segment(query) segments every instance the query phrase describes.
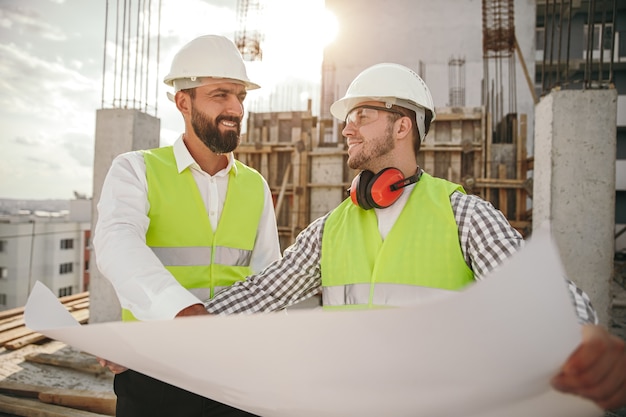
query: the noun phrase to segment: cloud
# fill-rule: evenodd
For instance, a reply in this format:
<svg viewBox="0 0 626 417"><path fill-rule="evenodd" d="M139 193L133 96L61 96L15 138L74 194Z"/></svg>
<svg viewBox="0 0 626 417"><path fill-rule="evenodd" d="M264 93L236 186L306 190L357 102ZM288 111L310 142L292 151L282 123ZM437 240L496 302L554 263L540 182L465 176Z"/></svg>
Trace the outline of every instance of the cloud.
<svg viewBox="0 0 626 417"><path fill-rule="evenodd" d="M46 173L46 175L53 173L62 169L62 165L55 160L47 158L35 156L36 155L30 155L25 158L25 160L33 163L38 166L38 171Z"/></svg>
<svg viewBox="0 0 626 417"><path fill-rule="evenodd" d="M43 38L55 41L64 41L66 37L61 29L50 24L45 21L38 11L32 8L27 8L4 2L0 5L0 26L6 28L13 30L17 34L37 34Z"/></svg>
<svg viewBox="0 0 626 417"><path fill-rule="evenodd" d="M115 14L111 15L115 2L80 0L0 0L0 124L3 128L0 144L1 151L0 176L10 177L11 181L0 182L0 197L71 197L72 190L91 191L96 110L110 106L103 94L113 90L110 65L113 51ZM198 36L211 33L223 35L233 39L239 27L236 13L239 0L162 0L161 29L150 32L152 52L160 45L159 61L150 70L150 93L140 97L149 101L148 114L157 106L158 110L155 115L161 119L161 145L170 145L183 130L183 121L175 106L167 100L165 93L168 89L162 82L164 75L168 73L173 56L181 46ZM307 48L291 47L295 41L298 46L306 46L300 34L292 33L297 28L308 28L315 21L294 23L285 21L285 14L310 14L307 7L291 0L270 0L265 11L277 15L276 23L265 27L269 32L288 26L292 32L266 36L281 45L272 49L268 44L263 62L249 67L249 75L263 85L263 94L274 90L274 78L279 84L292 83L284 73L308 79L308 73L319 68L317 64L305 65L312 54ZM254 108L252 95L245 105L250 111ZM107 4L109 12L107 33L105 26ZM153 10L152 17L154 26L157 15ZM107 76L103 80L105 63ZM105 49L105 32L108 44Z"/></svg>
<svg viewBox="0 0 626 417"><path fill-rule="evenodd" d="M14 44L4 45L0 44L0 105L5 113L12 114L26 113L35 114L40 118L56 122L62 120L66 123L77 122L82 125L83 112L88 111L93 112L97 107L99 94L98 87L98 81L84 76L80 72L68 67L62 63L46 61L35 55L30 54Z"/></svg>
<svg viewBox="0 0 626 417"><path fill-rule="evenodd" d="M94 159L94 142L93 137L82 132L72 132L65 135L62 141L62 146L71 157L82 167L92 168Z"/></svg>
<svg viewBox="0 0 626 417"><path fill-rule="evenodd" d="M43 141L33 138L34 137L18 136L13 139L13 143L14 143L18 145L29 147L41 146Z"/></svg>

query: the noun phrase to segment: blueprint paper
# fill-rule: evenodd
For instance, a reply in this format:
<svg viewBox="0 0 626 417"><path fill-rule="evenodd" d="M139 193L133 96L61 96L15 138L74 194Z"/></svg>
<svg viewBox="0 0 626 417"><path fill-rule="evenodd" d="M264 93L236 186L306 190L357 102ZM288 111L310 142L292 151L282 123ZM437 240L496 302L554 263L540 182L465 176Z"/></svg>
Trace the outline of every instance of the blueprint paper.
<svg viewBox="0 0 626 417"><path fill-rule="evenodd" d="M540 416L561 417L600 417L604 413L591 402L553 390L548 382L580 341L581 333L555 246L549 236L536 234L524 248L485 279L454 295L409 307L361 311L296 310L278 313L222 317L200 316L163 321L79 325L45 286L37 282L24 309L27 327L54 339L196 393L265 417L378 417L382 416L409 417L517 417Z"/></svg>

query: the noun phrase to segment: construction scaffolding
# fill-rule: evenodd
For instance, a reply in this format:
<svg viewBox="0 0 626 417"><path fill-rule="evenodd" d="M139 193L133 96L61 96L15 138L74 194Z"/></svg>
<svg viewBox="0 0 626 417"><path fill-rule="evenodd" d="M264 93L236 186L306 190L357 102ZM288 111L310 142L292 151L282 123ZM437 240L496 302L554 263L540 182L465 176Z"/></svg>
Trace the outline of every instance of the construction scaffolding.
<svg viewBox="0 0 626 417"><path fill-rule="evenodd" d="M250 113L247 124L247 131L234 154L241 161L258 170L268 181L274 201L282 250L293 243L298 233L312 221L333 209L347 197L346 191L357 172L347 167L347 151L344 141L332 147L318 141L318 121L309 111L299 112ZM525 199L530 189L524 172L529 168L526 158L526 115L509 119L508 133L513 136L510 144L493 143L489 125L489 114L481 107L436 107L437 118L418 155L418 164L428 173L463 185L466 191L488 199L506 215L512 225L525 235L531 229Z"/></svg>
<svg viewBox="0 0 626 417"><path fill-rule="evenodd" d="M262 51L261 44L263 37L261 30L261 20L260 22L262 8L259 0L238 0L237 7L237 15L238 29L235 33L235 44L245 60L250 61L262 61Z"/></svg>
<svg viewBox="0 0 626 417"><path fill-rule="evenodd" d="M482 102L486 112L485 117L486 121L484 143L484 165L483 178L477 179L475 184L478 188L482 197L491 202L502 211L512 224L525 235L530 232L531 213L527 209L527 199L532 196L532 183L528 177L528 173L532 168L532 159L528 159L526 146L527 130L526 115L519 115L517 111L516 74L516 52L519 58L530 89L536 102L533 83L528 72L516 38L513 0L482 0L483 24L483 61L484 73Z"/></svg>

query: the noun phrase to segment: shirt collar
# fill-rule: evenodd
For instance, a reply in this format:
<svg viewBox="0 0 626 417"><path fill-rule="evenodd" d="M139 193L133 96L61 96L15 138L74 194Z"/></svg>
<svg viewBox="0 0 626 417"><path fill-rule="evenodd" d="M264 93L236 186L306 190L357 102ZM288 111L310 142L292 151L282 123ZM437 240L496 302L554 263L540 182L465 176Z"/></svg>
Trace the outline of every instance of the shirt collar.
<svg viewBox="0 0 626 417"><path fill-rule="evenodd" d="M179 174L187 168L193 168L201 170L199 166L190 153L184 143L182 133L173 144L173 150ZM235 161L233 151L227 154L228 161L228 165L222 170L215 174L215 176L223 176L232 171L235 176L237 175L237 167L234 162Z"/></svg>

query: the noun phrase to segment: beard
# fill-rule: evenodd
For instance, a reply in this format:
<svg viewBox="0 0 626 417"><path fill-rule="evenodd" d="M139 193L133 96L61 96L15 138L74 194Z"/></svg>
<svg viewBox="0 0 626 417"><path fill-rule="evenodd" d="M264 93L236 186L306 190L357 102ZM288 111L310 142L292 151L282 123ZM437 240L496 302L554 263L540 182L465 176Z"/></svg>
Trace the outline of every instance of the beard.
<svg viewBox="0 0 626 417"><path fill-rule="evenodd" d="M393 137L393 126L391 123L386 129L383 135L376 138L372 138L361 143L359 152L358 152L353 155L348 157L347 165L352 169L361 170L369 169L375 159L389 154L395 147L395 141Z"/></svg>
<svg viewBox="0 0 626 417"><path fill-rule="evenodd" d="M238 146L240 140L241 122L241 118L234 116L218 116L212 121L206 114L198 110L192 104L191 113L191 124L194 132L207 147L213 152L217 154L223 154L231 152ZM218 127L220 122L224 120L232 121L237 124L236 130L228 130L225 132L221 132Z"/></svg>

